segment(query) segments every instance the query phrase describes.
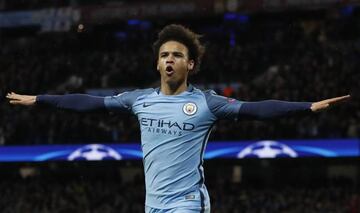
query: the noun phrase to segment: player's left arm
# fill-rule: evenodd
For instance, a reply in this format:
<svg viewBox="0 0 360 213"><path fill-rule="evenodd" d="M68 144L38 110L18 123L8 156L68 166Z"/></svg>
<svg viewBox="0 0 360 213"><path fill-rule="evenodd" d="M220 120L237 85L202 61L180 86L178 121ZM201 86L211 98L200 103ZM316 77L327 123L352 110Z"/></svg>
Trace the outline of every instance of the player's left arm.
<svg viewBox="0 0 360 213"><path fill-rule="evenodd" d="M238 116L240 118L267 119L268 119L286 116L302 113L313 112L318 112L327 109L332 106L348 100L350 98L350 94L345 96L338 97L315 102L291 102L276 100L270 100L255 102L243 102L240 108Z"/></svg>
<svg viewBox="0 0 360 213"><path fill-rule="evenodd" d="M214 91L205 91L205 95L208 106L211 112L219 119L239 119L237 120L250 119L263 120L270 119L287 116L291 115L306 114L313 112L318 112L327 109L332 106L346 101L350 99L350 95L342 96L324 100L316 102L293 102L277 100L268 100L253 102L246 102L233 99L222 96L217 95Z"/></svg>

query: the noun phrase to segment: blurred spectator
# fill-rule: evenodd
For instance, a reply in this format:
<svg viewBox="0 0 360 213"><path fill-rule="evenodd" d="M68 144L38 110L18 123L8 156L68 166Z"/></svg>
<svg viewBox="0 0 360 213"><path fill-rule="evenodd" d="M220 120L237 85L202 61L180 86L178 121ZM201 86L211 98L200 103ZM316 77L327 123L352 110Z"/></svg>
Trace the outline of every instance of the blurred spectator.
<svg viewBox="0 0 360 213"><path fill-rule="evenodd" d="M310 117L287 118L268 122L252 122L244 121L238 122L220 121L211 135L211 140L272 139L299 138L325 138L358 137L359 133L360 108L358 95L360 74L357 70L360 64L358 59L360 50L360 24L359 13L345 19L316 19L300 18L294 19L270 17L262 18L252 22L247 29L234 29L238 34L237 43L229 45L226 27L219 33L210 34L203 31L212 23L204 23L199 30L194 30L205 34L207 49L202 65L202 71L189 81L203 89L213 89L220 94L246 101L255 101L267 99L278 99L292 101L314 101L352 93L353 99L347 104L320 114L315 114ZM116 89L131 87L144 88L158 83L158 74L155 69L155 62L150 46L155 31L151 29L142 33L128 29L126 40L119 40L109 32L85 34L50 34L14 39L5 37L0 53L0 94L4 97L6 92L13 91L26 94L45 94L84 93L88 89ZM80 114L49 109L14 107L3 101L0 105L0 125L3 130L2 137L5 144L64 143L115 142L135 142L140 140L139 129L136 119L130 115ZM351 21L351 34L346 23Z"/></svg>
<svg viewBox="0 0 360 213"><path fill-rule="evenodd" d="M75 212L80 212L95 213L99 212L106 213L118 212L135 213L144 212L144 190L142 177L139 175L129 182L123 182L115 177L108 179L102 177L95 179L74 178L38 177L34 177L23 179L16 179L1 181L0 186L2 197L0 204L3 213L32 212L46 213ZM288 186L274 187L270 188L266 187L246 186L232 182L225 178L217 177L219 178L208 180L212 205L212 212L217 213L264 212L322 212L353 213L358 212L360 203L358 191L354 191L354 187L350 182L325 184L323 182L316 187L309 187L305 186L301 187Z"/></svg>

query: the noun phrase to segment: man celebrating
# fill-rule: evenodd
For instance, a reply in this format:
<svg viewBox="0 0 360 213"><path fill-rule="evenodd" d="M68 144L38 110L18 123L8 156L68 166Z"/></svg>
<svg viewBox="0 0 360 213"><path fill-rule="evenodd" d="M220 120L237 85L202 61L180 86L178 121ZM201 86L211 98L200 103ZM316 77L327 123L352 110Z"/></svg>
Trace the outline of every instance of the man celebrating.
<svg viewBox="0 0 360 213"><path fill-rule="evenodd" d="M347 100L350 96L344 96L313 103L307 102L290 102L271 100L256 102L244 102L217 95L212 91L201 91L188 83L188 76L196 73L199 69L205 49L199 41L199 35L180 25L168 25L158 34L158 39L153 46L154 52L157 57L157 68L161 77L161 86L157 88L144 89L127 92L114 96L100 97L86 95L82 94L29 96L10 93L7 96L11 104L29 105L40 104L53 106L59 108L80 111L88 111L105 109L116 112L124 111L132 113L137 116L140 124L146 189L146 197L145 208L147 213L157 213L166 212L175 213L210 212L210 202L208 193L204 184L203 157L207 141L213 124L220 119L229 119L238 120L247 118L260 119L265 119L307 112L316 112L327 108L335 103Z"/></svg>

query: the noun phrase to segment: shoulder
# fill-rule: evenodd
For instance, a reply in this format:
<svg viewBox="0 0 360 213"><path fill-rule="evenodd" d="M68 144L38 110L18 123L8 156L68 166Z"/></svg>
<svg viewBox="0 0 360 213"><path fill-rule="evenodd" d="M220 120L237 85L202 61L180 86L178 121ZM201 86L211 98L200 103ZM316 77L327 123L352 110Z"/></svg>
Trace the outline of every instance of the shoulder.
<svg viewBox="0 0 360 213"><path fill-rule="evenodd" d="M215 103L219 101L219 97L221 98L225 98L222 96L217 95L217 93L213 90L205 90L195 89L194 92L202 96L206 104L210 110L211 111L212 111L212 107L214 104Z"/></svg>
<svg viewBox="0 0 360 213"><path fill-rule="evenodd" d="M156 90L153 88L149 88L145 89L137 89L129 91L127 91L120 93L114 96L117 97L128 98L132 99L135 98L135 99L140 96L148 95L154 92Z"/></svg>
<svg viewBox="0 0 360 213"><path fill-rule="evenodd" d="M138 89L130 91L124 92L118 95L118 96L122 96L122 99L128 103L130 104L134 104L137 100L142 99L155 92L156 92L156 89L152 88L148 88L146 89Z"/></svg>
<svg viewBox="0 0 360 213"><path fill-rule="evenodd" d="M242 104L242 101L220 95L219 95L213 90L205 90L207 91L203 91L203 93L205 97L207 105L210 110L217 118L222 119L236 119L240 108Z"/></svg>
<svg viewBox="0 0 360 213"><path fill-rule="evenodd" d="M156 91L155 90L154 88L150 88L146 89L138 89L130 91L123 92L119 94L113 96L109 96L105 97L105 105L109 106L124 107L130 109L133 104L140 98L142 97L146 97L147 95L151 94Z"/></svg>
<svg viewBox="0 0 360 213"><path fill-rule="evenodd" d="M201 91L206 99L207 102L210 102L216 100L224 100L228 99L228 98L217 94L214 90L204 90L206 91Z"/></svg>
<svg viewBox="0 0 360 213"><path fill-rule="evenodd" d="M227 100L228 98L217 94L214 90L201 90L197 88L194 88L193 93L196 94L201 95L205 100L208 105L212 105L214 102L223 101Z"/></svg>
<svg viewBox="0 0 360 213"><path fill-rule="evenodd" d="M148 95L156 91L155 90L154 88L147 88L145 89L137 89L130 91L128 91L118 94L119 96L125 94L123 95L133 96L140 97L138 96Z"/></svg>
<svg viewBox="0 0 360 213"><path fill-rule="evenodd" d="M207 97L217 95L217 93L213 90L203 90L205 91L200 91Z"/></svg>
<svg viewBox="0 0 360 213"><path fill-rule="evenodd" d="M213 90L203 90L193 86L191 92L194 94L200 94L205 97L209 96L210 95L215 94L216 96L216 92Z"/></svg>

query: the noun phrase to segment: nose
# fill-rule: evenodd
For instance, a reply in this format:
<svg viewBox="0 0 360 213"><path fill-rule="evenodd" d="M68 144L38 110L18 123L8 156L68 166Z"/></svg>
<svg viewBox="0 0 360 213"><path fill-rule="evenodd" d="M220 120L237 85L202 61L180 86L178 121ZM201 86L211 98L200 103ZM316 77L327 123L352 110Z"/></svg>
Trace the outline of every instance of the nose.
<svg viewBox="0 0 360 213"><path fill-rule="evenodd" d="M174 64L174 57L170 54L166 59L166 64Z"/></svg>
<svg viewBox="0 0 360 213"><path fill-rule="evenodd" d="M173 65L174 63L175 62L171 60L167 60L166 63L168 65Z"/></svg>

